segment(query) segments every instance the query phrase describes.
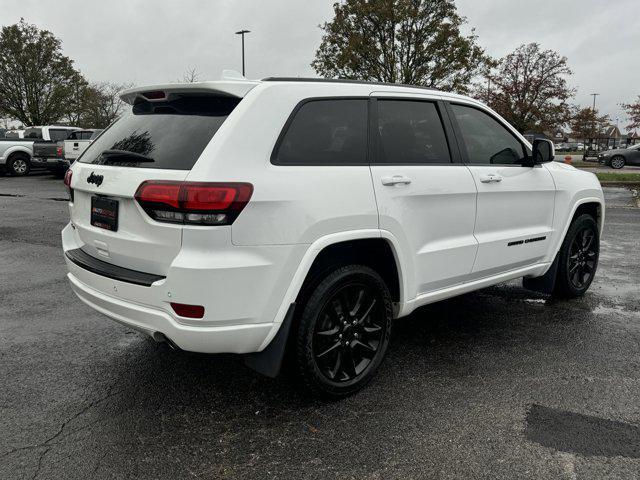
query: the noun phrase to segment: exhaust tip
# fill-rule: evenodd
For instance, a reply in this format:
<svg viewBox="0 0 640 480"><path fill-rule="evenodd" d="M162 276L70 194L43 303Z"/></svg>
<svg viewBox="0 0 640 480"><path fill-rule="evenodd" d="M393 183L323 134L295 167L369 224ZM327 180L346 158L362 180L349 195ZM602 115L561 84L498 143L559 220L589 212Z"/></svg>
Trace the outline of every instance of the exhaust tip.
<svg viewBox="0 0 640 480"><path fill-rule="evenodd" d="M165 343L173 350L181 350L174 342L161 332L160 332L155 331L152 335L153 340L154 340L158 343Z"/></svg>

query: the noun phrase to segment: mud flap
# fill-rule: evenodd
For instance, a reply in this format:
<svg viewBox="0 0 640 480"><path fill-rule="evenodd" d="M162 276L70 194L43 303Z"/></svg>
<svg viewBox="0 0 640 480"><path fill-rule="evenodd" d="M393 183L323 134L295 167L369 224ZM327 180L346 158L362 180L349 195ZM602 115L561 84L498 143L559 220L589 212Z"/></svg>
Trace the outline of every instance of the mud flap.
<svg viewBox="0 0 640 480"><path fill-rule="evenodd" d="M296 304L294 302L289 307L281 326L275 336L265 349L260 352L251 353L244 356L245 365L257 372L263 375L274 378L279 374L286 349L288 336L294 314Z"/></svg>
<svg viewBox="0 0 640 480"><path fill-rule="evenodd" d="M526 289L545 294L552 294L554 289L556 280L559 260L560 252L556 256L554 261L547 272L543 276L532 278L523 278L523 287Z"/></svg>

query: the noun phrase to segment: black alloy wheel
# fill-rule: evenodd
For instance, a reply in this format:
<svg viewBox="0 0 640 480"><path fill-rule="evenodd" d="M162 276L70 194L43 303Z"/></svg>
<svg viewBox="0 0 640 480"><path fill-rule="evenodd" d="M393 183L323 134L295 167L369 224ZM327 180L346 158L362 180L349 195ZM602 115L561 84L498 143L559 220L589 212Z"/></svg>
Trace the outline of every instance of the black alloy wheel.
<svg viewBox="0 0 640 480"><path fill-rule="evenodd" d="M597 242L597 232L587 225L577 232L571 244L568 259L568 266L569 280L576 289L581 289L592 281L596 268L598 255Z"/></svg>
<svg viewBox="0 0 640 480"><path fill-rule="evenodd" d="M329 380L337 382L349 382L364 372L378 353L385 335L386 325L383 312L384 307L380 294L364 283L350 282L338 289L326 302L321 312L314 332L313 353L316 364L320 370Z"/></svg>
<svg viewBox="0 0 640 480"><path fill-rule="evenodd" d="M599 233L595 218L588 214L583 214L574 220L568 230L558 255L558 270L553 294L558 297L571 298L583 295L591 285L596 272L599 258Z"/></svg>
<svg viewBox="0 0 640 480"><path fill-rule="evenodd" d="M384 281L377 272L363 265L346 265L330 271L313 286L309 286L299 306L299 318L293 332L295 344L295 359L298 375L304 386L312 395L333 399L343 398L363 388L372 378L382 362L389 342L393 313L391 295Z"/></svg>

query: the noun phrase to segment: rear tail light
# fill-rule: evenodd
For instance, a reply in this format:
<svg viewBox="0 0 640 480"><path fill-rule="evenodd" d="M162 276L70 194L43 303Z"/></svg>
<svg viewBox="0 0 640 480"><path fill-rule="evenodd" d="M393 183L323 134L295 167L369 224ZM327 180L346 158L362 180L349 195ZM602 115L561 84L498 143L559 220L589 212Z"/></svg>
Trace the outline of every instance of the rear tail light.
<svg viewBox="0 0 640 480"><path fill-rule="evenodd" d="M203 306L184 304L171 302L170 304L175 313L179 316L189 318L203 318L205 310Z"/></svg>
<svg viewBox="0 0 640 480"><path fill-rule="evenodd" d="M61 147L57 147L56 152L58 157L62 157L63 155L63 148Z"/></svg>
<svg viewBox="0 0 640 480"><path fill-rule="evenodd" d="M73 203L73 189L71 188L72 174L73 174L72 170L68 169L65 174L64 179L64 184L66 187L68 191L70 199Z"/></svg>
<svg viewBox="0 0 640 480"><path fill-rule="evenodd" d="M152 181L144 181L137 190L135 198L146 213L156 221L175 223L202 225L230 225L238 216L250 199L253 192L253 186L248 183L183 182L177 181Z"/></svg>

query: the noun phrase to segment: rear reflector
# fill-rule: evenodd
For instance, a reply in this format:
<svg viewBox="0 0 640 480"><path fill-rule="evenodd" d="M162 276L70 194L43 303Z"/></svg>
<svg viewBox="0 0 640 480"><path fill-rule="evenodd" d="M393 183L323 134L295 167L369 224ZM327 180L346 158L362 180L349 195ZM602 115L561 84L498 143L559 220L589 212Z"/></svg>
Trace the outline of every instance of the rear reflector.
<svg viewBox="0 0 640 480"><path fill-rule="evenodd" d="M248 183L187 182L173 181L156 181L152 180L143 182L139 187L135 195L136 200L148 215L157 221L164 222L205 225L231 225L250 199L253 192L253 186Z"/></svg>
<svg viewBox="0 0 640 480"><path fill-rule="evenodd" d="M170 304L175 313L179 316L187 318L203 318L205 310L203 306L175 303L171 302Z"/></svg>

